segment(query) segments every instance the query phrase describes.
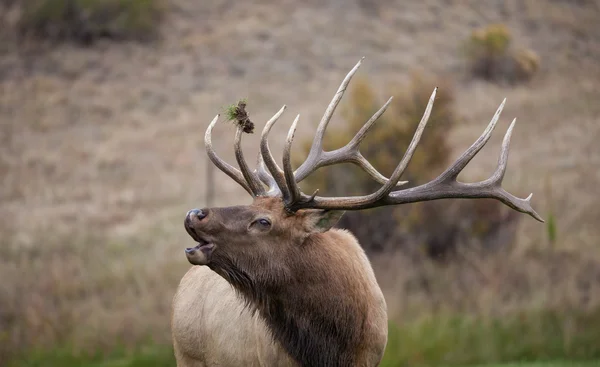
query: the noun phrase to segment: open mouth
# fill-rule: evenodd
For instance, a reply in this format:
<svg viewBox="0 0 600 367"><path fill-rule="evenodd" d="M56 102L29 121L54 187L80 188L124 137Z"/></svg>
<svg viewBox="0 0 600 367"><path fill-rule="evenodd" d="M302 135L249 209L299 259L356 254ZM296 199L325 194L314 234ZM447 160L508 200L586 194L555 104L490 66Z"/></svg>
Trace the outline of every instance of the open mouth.
<svg viewBox="0 0 600 367"><path fill-rule="evenodd" d="M213 251L216 247L216 245L197 232L194 228L191 219L189 215L185 219L184 225L186 230L193 240L197 242L197 245L193 247L189 247L185 249L185 253L187 258L189 262L195 265L207 265L211 260Z"/></svg>
<svg viewBox="0 0 600 367"><path fill-rule="evenodd" d="M191 248L186 249L186 253L189 249L199 249L199 248L209 244L209 241L208 241L200 236L193 228L190 222L190 220L188 216L185 221L184 226L187 232L192 238L194 241L198 242L198 246Z"/></svg>
<svg viewBox="0 0 600 367"><path fill-rule="evenodd" d="M197 245L193 247L189 247L185 249L186 256L190 262L199 264L210 260L212 253L216 246L215 245L199 235L198 233L187 225L186 224L186 229L188 233L197 243Z"/></svg>
<svg viewBox="0 0 600 367"><path fill-rule="evenodd" d="M188 254L193 254L197 251L202 251L204 252L212 250L215 246L214 244L196 236L193 236L194 238L198 243L196 246L186 248L185 251Z"/></svg>
<svg viewBox="0 0 600 367"><path fill-rule="evenodd" d="M185 252L186 256L189 262L194 265L208 265L211 261L213 253L216 247L216 245L201 238L195 236L195 238L198 242L197 246L185 248Z"/></svg>

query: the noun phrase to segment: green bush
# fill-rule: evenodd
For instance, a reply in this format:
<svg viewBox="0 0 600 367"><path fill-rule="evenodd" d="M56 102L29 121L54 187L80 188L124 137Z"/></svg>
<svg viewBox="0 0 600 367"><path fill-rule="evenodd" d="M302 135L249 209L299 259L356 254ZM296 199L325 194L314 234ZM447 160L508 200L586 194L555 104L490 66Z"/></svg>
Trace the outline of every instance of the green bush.
<svg viewBox="0 0 600 367"><path fill-rule="evenodd" d="M28 0L19 2L22 9L19 25L19 30L22 35L54 40L72 40L83 43L90 43L100 38L146 40L156 36L165 10L165 0Z"/></svg>
<svg viewBox="0 0 600 367"><path fill-rule="evenodd" d="M489 249L511 242L519 215L496 200L441 200L346 213L338 225L352 231L368 253L381 252L400 248L412 256L419 256L424 253L431 258L442 259L455 252L458 246L476 244ZM394 100L386 112L371 130L361 145L361 152L381 173L389 177L401 159L412 138L435 86L439 87L433 109L426 129L409 165L401 179L410 182L402 188L417 186L435 178L451 163L447 135L458 120L454 111L453 85L447 80L427 78L415 73L409 83L391 88ZM318 188L321 194L334 196L359 195L376 191L381 186L355 166L346 164L326 167L306 179L302 185L308 187L305 192L311 192ZM365 81L357 80L350 91L348 108L343 111L346 127L336 131L329 131L324 144L327 151L345 145L382 104ZM312 141L303 142L303 149L306 155Z"/></svg>
<svg viewBox="0 0 600 367"><path fill-rule="evenodd" d="M474 31L466 42L465 51L470 70L473 75L489 81L496 81L505 80L511 82L526 81L532 78L539 68L540 62L539 58L534 51L526 48L521 48L515 49L512 47L513 37L508 28L502 24L494 24Z"/></svg>

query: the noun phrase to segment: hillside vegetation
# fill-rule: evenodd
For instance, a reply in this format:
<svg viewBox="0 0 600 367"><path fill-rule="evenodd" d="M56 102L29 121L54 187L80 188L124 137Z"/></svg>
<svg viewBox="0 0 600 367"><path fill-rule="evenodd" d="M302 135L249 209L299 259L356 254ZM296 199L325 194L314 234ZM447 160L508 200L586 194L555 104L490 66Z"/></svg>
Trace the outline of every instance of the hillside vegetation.
<svg viewBox="0 0 600 367"><path fill-rule="evenodd" d="M460 176L464 182L488 177L496 165L502 137L512 118L517 117L504 187L520 198L533 193L533 205L546 221L545 225L489 201L445 201L349 214L344 225L356 232L367 249L388 302L392 329L386 365L450 365L527 360L582 360L599 358L600 254L599 148L600 130L600 1L364 1L262 1L252 2L174 0L141 2L88 0L57 1L63 6L76 4L75 13L38 1L0 0L0 178L0 365L10 361L22 366L49 365L55 356L59 365L86 365L82 360L96 361L170 350L169 317L171 298L188 265L182 251L191 241L181 223L189 208L204 206L208 164L201 141L211 118L242 97L258 129L285 103L289 109L272 132L270 144L279 161L286 132L297 112L301 114L296 141L310 140L320 118L343 77L363 55L367 58L331 123L325 140L332 147L357 131L365 116L394 94L396 102L382 118L364 148L379 170L388 175L404 152L414 117L422 113L421 95L429 95L434 84L440 87L440 98L409 173L416 184L437 175L479 136L505 96L507 105L492 139ZM250 203L246 192L222 173L215 172L214 206ZM342 173L361 183L362 176L347 168L322 168L307 185L321 185L328 193L371 190L369 185L328 186L327 175ZM233 164L233 129L218 126L212 135L219 154ZM257 154L259 134L254 133L243 142L248 158ZM294 160L304 158L302 143L294 145ZM382 138L386 149L373 149ZM14 362L28 355L30 364Z"/></svg>

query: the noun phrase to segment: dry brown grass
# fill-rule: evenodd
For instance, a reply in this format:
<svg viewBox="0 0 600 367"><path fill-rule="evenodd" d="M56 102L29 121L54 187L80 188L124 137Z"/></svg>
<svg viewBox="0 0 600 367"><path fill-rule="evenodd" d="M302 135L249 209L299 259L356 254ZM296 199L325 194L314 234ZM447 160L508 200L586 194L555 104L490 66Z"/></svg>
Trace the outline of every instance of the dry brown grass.
<svg viewBox="0 0 600 367"><path fill-rule="evenodd" d="M547 276L548 265L561 260L542 261L535 253L546 246L545 227L527 219L521 221L518 246L506 257L480 261L493 280L472 287L476 306L497 304L508 279L528 282L528 303L544 299L547 285L559 283L559 299L568 299L567 292L578 278L592 279L584 265L597 262L600 215L598 189L600 182L600 103L600 34L598 1L582 5L566 2L542 1L440 2L385 2L374 8L358 4L277 2L263 1L254 4L173 0L161 42L151 45L102 43L89 50L66 45L42 49L33 44L18 44L6 26L0 32L0 227L2 235L0 246L0 318L5 348L51 345L63 340L81 347L110 346L122 340L134 345L151 331L155 338L167 340L169 305L178 280L188 266L181 250L189 241L180 221L188 208L202 205L206 159L201 146L204 129L221 107L247 96L249 113L259 126L284 103L290 111L273 132L271 143L277 153L292 116L301 111L299 134L311 134L343 75L363 55L368 57L361 73L378 83L404 80L417 65L423 71L461 77L463 68L458 45L474 28L491 23L507 23L520 43L537 51L543 63L537 79L527 86L508 88L479 82L458 84L457 103L462 122L450 133L454 157L478 136L504 96L509 98L498 130L504 130L513 116L517 118L505 188L521 196L534 192L534 205L545 218L552 208L558 221L557 252L571 256L556 279ZM458 276L454 268L425 271L394 258L390 271L380 259L374 259L391 304L404 300L393 307L394 313L431 303L429 298L402 291L416 274L450 280ZM465 171L465 178L481 178L493 171L502 136L499 132ZM249 201L242 189L218 172L217 206ZM219 153L233 163L231 128L219 127L214 138L222 143ZM460 297L459 281L431 289L434 297ZM244 144L250 157L257 153L257 136L251 136ZM3 24L11 24L11 13L2 13ZM339 116L331 125L344 123Z"/></svg>
<svg viewBox="0 0 600 367"><path fill-rule="evenodd" d="M442 265L424 257L408 259L404 256L376 255L373 260L377 265L377 273L380 284L387 295L390 317L395 320L407 321L412 318L441 313L473 314L487 316L501 316L524 310L550 310L562 312L566 315L575 310L582 313L596 311L600 305L600 257L596 254L592 255L545 249L516 253L508 250L487 256L462 249L462 259Z"/></svg>

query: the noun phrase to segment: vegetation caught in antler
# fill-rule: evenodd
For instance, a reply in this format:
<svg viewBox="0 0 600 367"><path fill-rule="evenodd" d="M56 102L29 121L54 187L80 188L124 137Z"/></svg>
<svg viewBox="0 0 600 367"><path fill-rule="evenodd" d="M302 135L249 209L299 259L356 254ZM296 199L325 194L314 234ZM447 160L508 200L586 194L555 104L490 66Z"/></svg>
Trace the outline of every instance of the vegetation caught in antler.
<svg viewBox="0 0 600 367"><path fill-rule="evenodd" d="M236 104L229 105L226 109L225 113L227 118L235 123L239 127L243 130L244 133L250 134L254 132L255 125L250 119L248 114L246 110L247 102L244 98Z"/></svg>

